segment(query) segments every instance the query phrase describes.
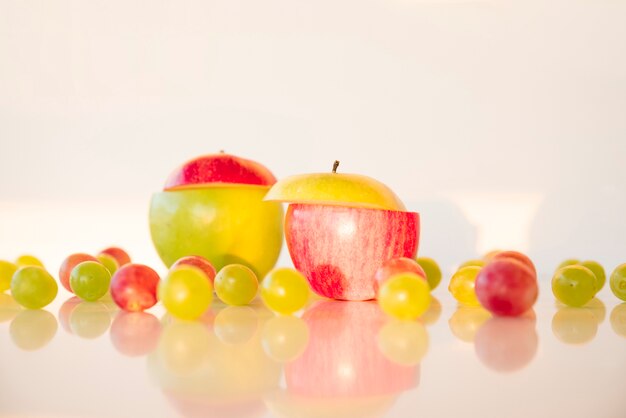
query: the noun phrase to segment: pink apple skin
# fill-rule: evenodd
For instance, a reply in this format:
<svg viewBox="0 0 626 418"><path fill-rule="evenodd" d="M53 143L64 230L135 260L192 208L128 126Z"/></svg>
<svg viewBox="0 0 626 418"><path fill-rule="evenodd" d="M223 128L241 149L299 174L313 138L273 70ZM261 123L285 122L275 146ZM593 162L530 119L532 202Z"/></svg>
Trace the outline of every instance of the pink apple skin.
<svg viewBox="0 0 626 418"><path fill-rule="evenodd" d="M538 296L538 287L536 277L530 269L519 261L511 258L503 258L492 261L482 268L475 281L475 290L477 298L483 307L495 315L500 316L518 316L532 308Z"/></svg>
<svg viewBox="0 0 626 418"><path fill-rule="evenodd" d="M426 274L421 266L413 259L405 257L397 257L385 261L381 267L375 272L375 281L374 286L377 292L378 287L386 280L392 276L397 274L411 272L409 273L414 273L426 280Z"/></svg>
<svg viewBox="0 0 626 418"><path fill-rule="evenodd" d="M198 187L204 185L224 183L227 184L241 184L265 186L272 186L276 181L274 175L264 166L254 161L227 154L222 153L202 156L191 160L179 167L169 176L163 190L169 190L187 187Z"/></svg>
<svg viewBox="0 0 626 418"><path fill-rule="evenodd" d="M290 255L295 267L306 276L315 292L329 298L343 300L367 300L375 298L375 273L386 260L397 257L415 258L417 252L420 226L419 215L413 212L393 211L350 207L323 205L291 204L288 209L285 220L285 235Z"/></svg>
<svg viewBox="0 0 626 418"><path fill-rule="evenodd" d="M314 398L358 398L397 394L403 391L417 386L419 382L420 370L419 366L403 366L387 359L379 349L377 341L378 332L387 319L375 302L354 302L322 301L304 313L303 318L309 329L309 343L301 356L285 366L285 375L288 392L292 395Z"/></svg>

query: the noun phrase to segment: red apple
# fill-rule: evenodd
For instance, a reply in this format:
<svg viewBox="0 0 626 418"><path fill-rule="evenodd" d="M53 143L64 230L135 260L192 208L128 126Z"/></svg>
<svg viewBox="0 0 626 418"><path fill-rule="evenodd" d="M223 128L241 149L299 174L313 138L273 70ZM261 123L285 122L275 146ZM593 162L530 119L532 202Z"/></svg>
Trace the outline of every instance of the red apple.
<svg viewBox="0 0 626 418"><path fill-rule="evenodd" d="M215 185L216 183L233 184L242 184L266 186L272 186L277 180L270 171L264 166L254 161L223 153L218 154L207 155L196 158L185 163L174 171L167 180L165 185L164 190L171 190L183 188L198 187L209 184Z"/></svg>
<svg viewBox="0 0 626 418"><path fill-rule="evenodd" d="M59 279L64 288L70 292L74 293L71 288L69 281L71 273L74 267L81 263L85 261L93 261L99 263L98 259L90 255L82 253L77 253L69 256L63 261L60 267L59 272Z"/></svg>
<svg viewBox="0 0 626 418"><path fill-rule="evenodd" d="M533 307L538 295L538 287L536 277L526 265L512 258L495 259L482 268L475 281L475 293L482 306L493 314L500 316L519 316Z"/></svg>
<svg viewBox="0 0 626 418"><path fill-rule="evenodd" d="M293 204L289 206L285 220L285 234L288 247L294 266L306 276L315 292L329 298L345 300L367 300L375 298L375 274L385 261L397 257L414 258L417 252L419 236L419 214L412 212L329 205Z"/></svg>
<svg viewBox="0 0 626 418"><path fill-rule="evenodd" d="M378 333L386 321L386 317L375 302L354 302L322 301L304 313L303 318L309 329L309 343L301 356L285 366L285 374L287 389L290 394L307 398L328 399L358 399L394 395L416 386L419 380L419 366L404 366L391 361L379 350L377 338Z"/></svg>
<svg viewBox="0 0 626 418"><path fill-rule="evenodd" d="M110 247L101 251L98 255L102 254L106 254L114 258L117 262L120 267L125 265L131 262L131 259L127 252L122 249L118 247Z"/></svg>
<svg viewBox="0 0 626 418"><path fill-rule="evenodd" d="M397 257L385 261L381 267L375 272L375 281L374 286L376 291L379 285L388 278L394 275L407 272L414 273L426 280L426 274L421 266L414 259L406 257Z"/></svg>

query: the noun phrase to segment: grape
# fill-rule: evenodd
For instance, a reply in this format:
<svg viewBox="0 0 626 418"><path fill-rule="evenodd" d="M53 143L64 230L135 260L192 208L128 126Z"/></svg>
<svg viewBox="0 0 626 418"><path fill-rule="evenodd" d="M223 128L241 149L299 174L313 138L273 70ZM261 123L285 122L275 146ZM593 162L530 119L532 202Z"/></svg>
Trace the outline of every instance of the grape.
<svg viewBox="0 0 626 418"><path fill-rule="evenodd" d="M434 259L425 257L420 257L416 259L417 262L422 268L426 274L426 277L431 291L433 290L438 286L440 282L442 277L442 273L440 268Z"/></svg>
<svg viewBox="0 0 626 418"><path fill-rule="evenodd" d="M478 267L482 267L487 263L483 260L477 259L471 259L473 260L469 260L463 263L459 266L459 269L466 267L474 266Z"/></svg>
<svg viewBox="0 0 626 418"><path fill-rule="evenodd" d="M309 337L309 332L307 324L300 318L293 316L277 316L268 320L265 324L262 330L261 339L262 346L266 354L272 359L280 363L287 363L295 360L302 354L308 345Z"/></svg>
<svg viewBox="0 0 626 418"><path fill-rule="evenodd" d="M67 257L62 263L59 270L59 279L64 288L73 294L70 284L70 276L72 271L76 265L85 261L93 261L97 263L98 259L90 255L83 253L75 253Z"/></svg>
<svg viewBox="0 0 626 418"><path fill-rule="evenodd" d="M266 306L273 311L282 314L291 314L303 308L306 304L308 300L310 292L309 284L304 276L296 270L288 268L280 268L270 271L261 284L261 296Z"/></svg>
<svg viewBox="0 0 626 418"><path fill-rule="evenodd" d="M106 294L109 289L111 279L111 275L108 269L103 265L96 261L85 261L75 266L70 275L70 286L73 292L82 299L88 301L96 301Z"/></svg>
<svg viewBox="0 0 626 418"><path fill-rule="evenodd" d="M74 307L69 316L69 324L72 334L84 339L95 339L105 334L109 328L111 323L111 318L107 308L100 302L86 302L82 301Z"/></svg>
<svg viewBox="0 0 626 418"><path fill-rule="evenodd" d="M587 260L588 261L583 261L580 265L587 268L593 272L596 279L595 284L596 293L600 291L604 287L606 280L606 274L604 269L601 264L595 261Z"/></svg>
<svg viewBox="0 0 626 418"><path fill-rule="evenodd" d="M580 260L576 259L566 259L558 265L557 270L556 268L557 271L562 268L565 267L573 265L577 265L580 264Z"/></svg>
<svg viewBox="0 0 626 418"><path fill-rule="evenodd" d="M613 330L616 334L626 338L626 303L621 303L614 307L611 313L610 320L611 326Z"/></svg>
<svg viewBox="0 0 626 418"><path fill-rule="evenodd" d="M170 268L170 270L175 268L181 265L190 265L198 268L202 270L207 276L213 285L213 283L216 275L216 271L214 267L208 260L203 257L199 256L188 256L178 259Z"/></svg>
<svg viewBox="0 0 626 418"><path fill-rule="evenodd" d="M212 286L210 282L203 271L196 267L182 265L170 271L164 281L159 284L159 298L168 312L175 317L182 319L192 320L198 318L205 313L211 304L213 296Z"/></svg>
<svg viewBox="0 0 626 418"><path fill-rule="evenodd" d="M477 332L480 328L488 319L492 317L491 313L482 307L458 306L457 309L451 317L448 322L449 327L454 336L462 341L470 343L474 342L475 337Z"/></svg>
<svg viewBox="0 0 626 418"><path fill-rule="evenodd" d="M419 276L413 273L402 273L393 276L385 281L380 287L377 297L379 305L384 312L393 317L400 319L414 319L426 312L430 304L430 289L427 283Z"/></svg>
<svg viewBox="0 0 626 418"><path fill-rule="evenodd" d="M29 309L39 309L51 303L56 297L58 290L58 285L52 276L41 267L33 266L21 267L13 276L11 283L11 293L15 300L21 305Z"/></svg>
<svg viewBox="0 0 626 418"><path fill-rule="evenodd" d="M509 258L500 258L492 261L482 268L475 281L475 293L481 305L493 314L500 316L518 316L530 309L534 304L538 295L538 287L536 277L528 267L515 259Z"/></svg>
<svg viewBox="0 0 626 418"><path fill-rule="evenodd" d="M178 321L174 320L171 324L166 325L162 330L157 347L154 353L155 360L162 364L165 369L172 380L167 381L183 382L190 381L190 377L195 372L207 364L207 360L211 354L212 342L212 337L207 328L204 324L198 321ZM175 379L178 377L187 379L185 380Z"/></svg>
<svg viewBox="0 0 626 418"><path fill-rule="evenodd" d="M110 247L101 251L98 255L105 254L113 257L117 262L120 267L130 263L131 259L129 255L123 249L116 247Z"/></svg>
<svg viewBox="0 0 626 418"><path fill-rule="evenodd" d="M221 342L231 345L239 345L244 344L251 340L257 331L259 323L258 315L253 309L248 306L228 306L218 312L214 320L213 327L214 332Z"/></svg>
<svg viewBox="0 0 626 418"><path fill-rule="evenodd" d="M56 334L58 327L57 321L53 314L45 310L22 310L14 319L10 325L10 335L15 345L20 349L26 351L33 351L38 350L44 347L53 339Z"/></svg>
<svg viewBox="0 0 626 418"><path fill-rule="evenodd" d="M4 292L6 290L10 288L10 285L13 274L18 270L16 265L10 262L4 260L0 260L0 292Z"/></svg>
<svg viewBox="0 0 626 418"><path fill-rule="evenodd" d="M556 272L552 280L552 289L555 296L558 300L568 306L579 307L584 305L594 297L596 292L596 278L592 271L585 267L578 265L561 268Z"/></svg>
<svg viewBox="0 0 626 418"><path fill-rule="evenodd" d="M155 316L146 312L127 312L121 311L115 318L111 327L110 334L111 341L116 350L122 354L131 357L136 357L145 355L156 349L161 331L161 324Z"/></svg>
<svg viewBox="0 0 626 418"><path fill-rule="evenodd" d="M414 273L420 276L426 280L426 274L420 265L413 259L405 257L397 257L386 261L375 273L375 290L378 290L378 288L383 281L396 274L405 273Z"/></svg>
<svg viewBox="0 0 626 418"><path fill-rule="evenodd" d="M35 266L43 268L45 268L43 264L37 257L30 255L20 255L16 260L15 264L19 267Z"/></svg>
<svg viewBox="0 0 626 418"><path fill-rule="evenodd" d="M598 327L598 323L597 319L591 311L587 309L574 308L565 306L557 310L552 319L552 331L556 338L565 343L577 345L584 344L593 340L596 335Z"/></svg>
<svg viewBox="0 0 626 418"><path fill-rule="evenodd" d="M231 264L222 268L215 277L214 282L216 294L223 302L229 305L247 305L255 298L259 286L257 277L253 271L244 265L236 264Z"/></svg>
<svg viewBox="0 0 626 418"><path fill-rule="evenodd" d="M614 295L621 300L626 301L626 263L615 268L610 278L610 287Z"/></svg>
<svg viewBox="0 0 626 418"><path fill-rule="evenodd" d="M96 257L98 261L98 262L102 264L109 272L112 276L119 268L119 264L115 258L107 254L100 254Z"/></svg>
<svg viewBox="0 0 626 418"><path fill-rule="evenodd" d="M429 339L428 334L423 324L417 321L413 322L393 320L385 324L380 330L377 337L377 341L378 347L382 354L392 362L405 366L414 366L419 364L427 353L429 344Z"/></svg>
<svg viewBox="0 0 626 418"><path fill-rule="evenodd" d="M452 277L448 289L455 299L462 304L469 306L480 306L480 302L478 300L474 289L477 276L481 270L481 267L475 266L469 266L459 269Z"/></svg>
<svg viewBox="0 0 626 418"><path fill-rule="evenodd" d="M603 302L595 296L592 300L585 305L585 309L587 309L592 312L598 323L601 324L604 320L606 316L606 308Z"/></svg>
<svg viewBox="0 0 626 418"><path fill-rule="evenodd" d="M117 305L121 308L128 311L142 311L151 307L157 302L157 289L160 279L158 275L154 270L147 266L139 264L127 264L120 268L112 277L110 289L112 298Z"/></svg>
<svg viewBox="0 0 626 418"><path fill-rule="evenodd" d="M536 269L530 258L523 254L519 252L515 251L501 251L492 256L491 261L499 260L501 259L510 258L518 261L529 268L529 269L536 278L537 274Z"/></svg>
<svg viewBox="0 0 626 418"><path fill-rule="evenodd" d="M59 309L58 314L58 318L62 328L70 335L74 333L71 329L70 320L71 315L76 306L83 302L78 296L72 296L63 303Z"/></svg>

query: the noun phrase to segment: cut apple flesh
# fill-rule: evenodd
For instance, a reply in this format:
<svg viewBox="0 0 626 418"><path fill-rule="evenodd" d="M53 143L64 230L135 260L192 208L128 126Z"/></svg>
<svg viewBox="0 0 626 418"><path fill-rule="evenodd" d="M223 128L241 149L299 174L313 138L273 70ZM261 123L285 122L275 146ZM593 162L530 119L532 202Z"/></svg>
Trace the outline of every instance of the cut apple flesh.
<svg viewBox="0 0 626 418"><path fill-rule="evenodd" d="M384 184L370 177L354 174L332 173L317 173L291 176L279 181L269 190L264 200L303 204L329 205L400 211L406 211L405 206L395 193Z"/></svg>

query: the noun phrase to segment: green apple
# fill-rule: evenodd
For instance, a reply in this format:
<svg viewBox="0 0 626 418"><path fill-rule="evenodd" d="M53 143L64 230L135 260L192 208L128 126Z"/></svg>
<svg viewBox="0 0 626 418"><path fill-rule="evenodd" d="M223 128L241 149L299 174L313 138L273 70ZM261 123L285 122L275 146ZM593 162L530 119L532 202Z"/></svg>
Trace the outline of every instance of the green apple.
<svg viewBox="0 0 626 418"><path fill-rule="evenodd" d="M180 258L192 255L201 256L209 260L218 271L227 264L238 263L248 266L261 278L274 267L282 246L283 209L280 203L262 201L274 179L263 172L258 176L253 176L259 164L253 165L247 160L225 154L217 154L198 158L184 165L177 172L189 172L189 167L194 167L194 176L186 176L194 180L185 184L179 183L173 188L171 178L186 178L175 172L166 185L166 191L153 194L149 214L152 239L159 255L168 268ZM197 175L203 167L210 167L206 175ZM227 176L224 171L236 173ZM259 183L258 178L264 179ZM238 177L241 182L236 183Z"/></svg>

